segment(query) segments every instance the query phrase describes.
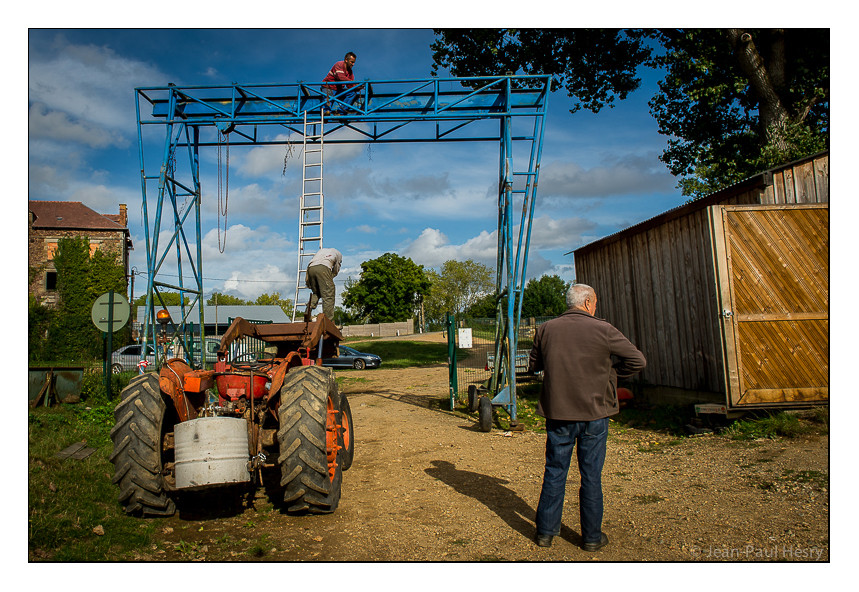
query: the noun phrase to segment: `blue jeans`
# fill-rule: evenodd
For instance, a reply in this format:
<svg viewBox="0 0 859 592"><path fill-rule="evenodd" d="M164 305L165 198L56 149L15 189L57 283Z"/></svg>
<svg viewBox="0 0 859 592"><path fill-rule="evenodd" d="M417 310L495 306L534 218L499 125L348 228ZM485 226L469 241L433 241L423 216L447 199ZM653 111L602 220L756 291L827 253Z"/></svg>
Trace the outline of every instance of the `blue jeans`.
<svg viewBox="0 0 859 592"><path fill-rule="evenodd" d="M576 450L581 482L579 493L580 518L583 543L599 542L602 534L603 501L601 475L605 459L608 430L608 418L590 421L564 421L547 419L546 462L543 483L536 516L537 534L558 536L560 531L567 478L574 446Z"/></svg>
<svg viewBox="0 0 859 592"><path fill-rule="evenodd" d="M348 108L340 103L330 98L342 91L340 89L336 90L325 88L326 96L326 108L330 109L333 114L340 114L344 115L348 112ZM359 92L357 88L356 90L351 90L338 97L336 99L351 106L352 106L359 100Z"/></svg>

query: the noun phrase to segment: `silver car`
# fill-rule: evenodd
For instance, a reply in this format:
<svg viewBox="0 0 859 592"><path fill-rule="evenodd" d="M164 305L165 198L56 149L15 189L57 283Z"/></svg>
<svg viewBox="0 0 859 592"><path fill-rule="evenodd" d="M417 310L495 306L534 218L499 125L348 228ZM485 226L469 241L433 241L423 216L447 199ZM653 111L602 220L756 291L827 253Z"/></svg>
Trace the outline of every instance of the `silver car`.
<svg viewBox="0 0 859 592"><path fill-rule="evenodd" d="M141 354L143 346L143 344L133 344L119 348L112 353L111 362L111 368L113 373L118 373L126 371L134 371L138 370L138 365L143 358ZM145 358L148 365L155 365L155 349L153 344L147 344L147 354Z"/></svg>

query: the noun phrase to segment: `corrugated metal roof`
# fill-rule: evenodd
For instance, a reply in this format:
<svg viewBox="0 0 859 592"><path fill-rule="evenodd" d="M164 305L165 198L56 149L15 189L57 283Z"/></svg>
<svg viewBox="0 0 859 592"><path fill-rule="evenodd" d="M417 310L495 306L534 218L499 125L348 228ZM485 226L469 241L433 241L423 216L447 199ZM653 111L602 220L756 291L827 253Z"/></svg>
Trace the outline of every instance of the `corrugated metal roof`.
<svg viewBox="0 0 859 592"><path fill-rule="evenodd" d="M205 305L205 321L207 325L217 323L225 325L229 323L229 319L241 317L249 321L258 321L280 323L286 323L292 321L278 305L227 305L211 306ZM167 306L168 311L175 322L181 318L181 310L179 306ZM186 317L189 322L198 323L199 315L196 305ZM145 315L145 306L138 306L136 319L139 323Z"/></svg>

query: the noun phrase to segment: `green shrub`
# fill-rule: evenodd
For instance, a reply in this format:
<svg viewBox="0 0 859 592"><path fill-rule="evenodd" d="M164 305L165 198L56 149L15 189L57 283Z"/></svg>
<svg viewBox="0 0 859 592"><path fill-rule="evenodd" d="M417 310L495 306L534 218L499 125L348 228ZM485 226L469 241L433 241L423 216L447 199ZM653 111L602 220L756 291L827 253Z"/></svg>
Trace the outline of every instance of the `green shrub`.
<svg viewBox="0 0 859 592"><path fill-rule="evenodd" d="M795 437L809 432L813 429L801 420L795 413L781 411L781 412L763 417L736 421L725 430L724 434L735 440L751 440L764 438L771 439L779 437Z"/></svg>

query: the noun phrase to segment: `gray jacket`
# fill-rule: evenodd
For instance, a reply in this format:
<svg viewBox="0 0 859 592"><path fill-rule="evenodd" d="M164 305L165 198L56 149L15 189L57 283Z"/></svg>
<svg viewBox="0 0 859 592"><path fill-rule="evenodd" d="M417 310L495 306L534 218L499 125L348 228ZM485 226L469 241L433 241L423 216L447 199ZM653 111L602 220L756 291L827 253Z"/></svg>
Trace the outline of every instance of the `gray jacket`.
<svg viewBox="0 0 859 592"><path fill-rule="evenodd" d="M616 389L618 377L628 377L642 370L646 364L645 356L619 331L607 321L592 316L585 311L571 308L558 317L538 326L530 354L529 372L544 371L543 386L537 413L544 417L557 420L586 421L605 418L617 413L619 409Z"/></svg>

